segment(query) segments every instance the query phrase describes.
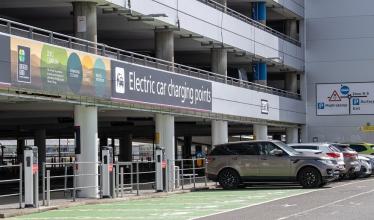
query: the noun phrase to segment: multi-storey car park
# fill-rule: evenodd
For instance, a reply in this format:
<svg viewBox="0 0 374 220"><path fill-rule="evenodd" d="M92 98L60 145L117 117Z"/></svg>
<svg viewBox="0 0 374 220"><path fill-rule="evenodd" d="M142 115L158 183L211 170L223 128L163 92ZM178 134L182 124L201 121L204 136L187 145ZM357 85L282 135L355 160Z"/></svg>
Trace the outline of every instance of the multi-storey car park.
<svg viewBox="0 0 374 220"><path fill-rule="evenodd" d="M77 1L55 0L1 0L0 5L0 57L1 73L0 108L1 112L0 135L3 140L17 140L17 154L20 159L26 139L34 139L34 145L38 147L40 165L46 161L46 144L48 139L73 139L76 135L81 150L76 152L76 160L80 162L99 162L99 147L118 142L117 161L128 161L132 159L132 141L157 144L165 148L165 158L171 161L176 158L178 149L182 152L179 158L191 158L191 145L206 146L208 150L214 145L251 135L255 139L283 139L287 142L312 141L371 141L359 128L370 123L366 116L347 116L355 110L334 110L336 106L348 106L353 98L352 87L356 86L359 95L368 97L370 91L358 91L360 86L345 83L370 81L367 77L371 64L365 61L365 68L354 75L344 74L358 68L360 62L353 59L359 54L346 51L354 46L359 34L335 41L333 49L328 43L346 30L334 26L346 23L329 15L327 11L336 1L270 0L263 1L231 0L102 0ZM97 189L82 189L84 196L97 197ZM366 13L358 11L348 19L351 28L355 28L356 16ZM81 184L98 182L97 176L87 176ZM174 163L168 163L170 179L174 178ZM342 65L329 63L337 55ZM334 85L321 83L338 83L339 87L334 95ZM346 63L347 56L352 60L352 66ZM341 16L338 11L330 10L337 17ZM352 3L344 3L342 7L349 7ZM331 92L324 101L324 94Z"/></svg>

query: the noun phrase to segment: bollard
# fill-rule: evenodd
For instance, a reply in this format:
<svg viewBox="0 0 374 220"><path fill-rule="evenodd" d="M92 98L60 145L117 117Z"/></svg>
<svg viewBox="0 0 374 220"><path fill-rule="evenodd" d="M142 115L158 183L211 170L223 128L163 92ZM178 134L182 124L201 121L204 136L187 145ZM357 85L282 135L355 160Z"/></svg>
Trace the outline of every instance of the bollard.
<svg viewBox="0 0 374 220"><path fill-rule="evenodd" d="M50 206L50 170L47 170L47 206Z"/></svg>
<svg viewBox="0 0 374 220"><path fill-rule="evenodd" d="M206 188L208 183L207 172L207 163L208 165L207 160L206 158L204 159L205 165L205 174L204 172L205 176L205 186Z"/></svg>
<svg viewBox="0 0 374 220"><path fill-rule="evenodd" d="M119 173L120 169L118 161L116 164L116 197L119 197L119 189L120 191L119 187L119 185L120 171Z"/></svg>
<svg viewBox="0 0 374 220"><path fill-rule="evenodd" d="M64 171L64 196L66 199L67 187L67 178L68 172L67 171L67 167L65 164Z"/></svg>
<svg viewBox="0 0 374 220"><path fill-rule="evenodd" d="M116 186L116 185L119 186L116 184L118 180L118 177L116 180L116 167L113 166L112 171L112 185L113 193L112 198L117 198L118 196L118 192Z"/></svg>
<svg viewBox="0 0 374 220"><path fill-rule="evenodd" d="M182 158L181 163L181 171L182 179L181 177L182 183L182 191L184 188L184 161Z"/></svg>
<svg viewBox="0 0 374 220"><path fill-rule="evenodd" d="M130 169L130 175L131 187L131 191L130 191L132 194L133 190L133 166L131 162Z"/></svg>
<svg viewBox="0 0 374 220"><path fill-rule="evenodd" d="M45 173L46 167L44 162L43 161L42 174L42 194L43 206L47 205L45 203L45 198L46 200L45 196L45 192L46 194L45 190L46 186L45 188Z"/></svg>
<svg viewBox="0 0 374 220"><path fill-rule="evenodd" d="M76 163L74 160L73 167L73 200L75 203L76 199Z"/></svg>

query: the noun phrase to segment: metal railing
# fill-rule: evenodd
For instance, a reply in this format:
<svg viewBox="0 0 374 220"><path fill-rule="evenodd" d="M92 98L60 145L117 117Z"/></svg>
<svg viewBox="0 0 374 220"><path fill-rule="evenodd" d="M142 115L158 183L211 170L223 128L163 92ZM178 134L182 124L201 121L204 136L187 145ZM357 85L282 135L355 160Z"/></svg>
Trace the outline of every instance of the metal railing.
<svg viewBox="0 0 374 220"><path fill-rule="evenodd" d="M0 18L0 32L23 37L68 48L104 56L132 63L169 71L185 75L222 83L235 86L285 97L297 99L301 99L301 95L299 94L279 89L239 79L218 74L208 71L168 61L128 51L105 45L106 44L97 43L47 30Z"/></svg>
<svg viewBox="0 0 374 220"><path fill-rule="evenodd" d="M12 176L10 173L13 172L17 175L17 171L18 173L18 178L11 178L7 179L7 178L2 178L0 181L0 185L7 184L18 184L18 192L16 193L0 194L0 198L14 197L17 196L19 197L19 208L22 208L23 196L23 185L22 187L23 181L23 165L21 162L20 164L14 165L1 165L0 168L0 173L2 177L6 176L5 175L5 170L12 171L7 174L7 175ZM4 188L3 186L0 188Z"/></svg>
<svg viewBox="0 0 374 220"><path fill-rule="evenodd" d="M42 197L44 206L49 206L51 198L51 193L56 192L64 192L64 198L66 198L69 193L73 201L76 201L78 191L84 189L94 188L98 188L100 197L101 197L102 193L102 189L101 168L102 164L98 162L66 162L62 163L43 163L42 172ZM97 176L98 180L98 185L77 186L77 179L80 177L86 177L88 176ZM96 169L98 169L98 173L77 173L77 166L86 166L84 165L96 166ZM51 181L53 181L52 187L51 186ZM55 173L51 174L51 171Z"/></svg>
<svg viewBox="0 0 374 220"><path fill-rule="evenodd" d="M254 26L258 28L274 35L282 39L287 41L300 47L301 46L301 42L300 41L280 32L269 27L261 23L242 14L226 6L219 3L214 0L197 0L216 9L225 13L238 19Z"/></svg>
<svg viewBox="0 0 374 220"><path fill-rule="evenodd" d="M176 174L175 182L176 186L181 186L182 189L185 189L187 185L187 187L195 189L197 188L197 183L204 183L204 187L207 187L208 181L206 174L207 167L207 163L206 158L193 158L191 159L181 159L175 160Z"/></svg>
<svg viewBox="0 0 374 220"><path fill-rule="evenodd" d="M154 161L135 161L133 162L117 162L115 165L116 175L115 182L116 180L115 189L115 193L117 197L124 197L125 191L132 193L135 189L136 195L140 195L141 190L156 190L156 165Z"/></svg>

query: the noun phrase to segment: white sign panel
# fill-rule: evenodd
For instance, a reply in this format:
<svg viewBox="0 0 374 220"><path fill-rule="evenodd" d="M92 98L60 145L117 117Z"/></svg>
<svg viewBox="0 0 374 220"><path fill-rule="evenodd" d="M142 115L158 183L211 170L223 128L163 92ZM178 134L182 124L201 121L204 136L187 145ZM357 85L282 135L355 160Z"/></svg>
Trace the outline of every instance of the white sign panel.
<svg viewBox="0 0 374 220"><path fill-rule="evenodd" d="M368 83L351 83L329 84L316 84L317 97L316 104L317 111L317 115L369 115L374 114L374 82Z"/></svg>

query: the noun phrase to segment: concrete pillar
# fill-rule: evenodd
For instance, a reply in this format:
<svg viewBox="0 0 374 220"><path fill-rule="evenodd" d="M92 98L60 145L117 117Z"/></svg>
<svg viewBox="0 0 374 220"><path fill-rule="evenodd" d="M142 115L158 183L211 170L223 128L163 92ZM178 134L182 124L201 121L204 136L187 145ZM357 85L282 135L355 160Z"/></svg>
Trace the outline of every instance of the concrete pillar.
<svg viewBox="0 0 374 220"><path fill-rule="evenodd" d="M266 125L258 124L254 124L253 126L253 130L254 140L268 140L268 126Z"/></svg>
<svg viewBox="0 0 374 220"><path fill-rule="evenodd" d="M266 2L264 1L261 1L257 2L252 2L252 16L251 18L265 25L266 25L267 16L266 7Z"/></svg>
<svg viewBox="0 0 374 220"><path fill-rule="evenodd" d="M213 120L211 130L212 128L212 142L213 148L215 145L227 143L228 141L228 122L226 121Z"/></svg>
<svg viewBox="0 0 374 220"><path fill-rule="evenodd" d="M295 93L297 93L298 88L298 84L297 75L296 73L286 73L285 76L285 90Z"/></svg>
<svg viewBox="0 0 374 220"><path fill-rule="evenodd" d="M22 162L23 164L23 152L25 145L25 140L20 138L18 138L17 141L17 160L18 162Z"/></svg>
<svg viewBox="0 0 374 220"><path fill-rule="evenodd" d="M286 22L285 29L286 35L287 35L294 39L299 40L299 35L297 30L298 28L298 23L296 19L291 19L293 20L287 20Z"/></svg>
<svg viewBox="0 0 374 220"><path fill-rule="evenodd" d="M92 2L87 2L84 1L80 2L73 2L74 26L74 33L76 37L90 41L97 42L97 13L96 4L98 3Z"/></svg>
<svg viewBox="0 0 374 220"><path fill-rule="evenodd" d="M262 62L257 63L253 64L253 79L255 83L263 85L267 85L267 64Z"/></svg>
<svg viewBox="0 0 374 220"><path fill-rule="evenodd" d="M166 183L166 187L167 191L174 190L175 188L175 174L174 170L175 162L175 149L174 145L175 139L175 133L174 116L170 115L161 114L157 114L155 118L156 129L156 144L158 144L165 149L165 159L169 161L167 168L166 179L167 179Z"/></svg>
<svg viewBox="0 0 374 220"><path fill-rule="evenodd" d="M74 126L79 127L80 133L80 145L81 149L80 154L76 154L76 159L78 163L78 167L77 174L94 174L87 176L77 177L77 187L98 186L98 144L98 128L97 111L97 107L91 107L80 105L76 105L74 108ZM91 198L98 198L99 194L98 187L93 187L91 188L87 188L81 189L78 193L78 197ZM79 162L83 162L85 164L79 164Z"/></svg>
<svg viewBox="0 0 374 220"><path fill-rule="evenodd" d="M299 139L298 128L287 128L286 131L286 137L287 143L298 143L299 141Z"/></svg>
<svg viewBox="0 0 374 220"><path fill-rule="evenodd" d="M184 143L182 153L183 151L182 156L183 159L190 158L191 158L191 153L192 141L192 137L190 136L185 136L184 139Z"/></svg>
<svg viewBox="0 0 374 220"><path fill-rule="evenodd" d="M119 140L119 157L118 157L120 162L128 162L133 160L132 153L132 134L127 133L123 135L122 136Z"/></svg>
<svg viewBox="0 0 374 220"><path fill-rule="evenodd" d="M38 129L40 130L36 130L34 134L34 145L38 147L38 159L39 169L41 172L43 163L46 162L46 130L44 129Z"/></svg>
<svg viewBox="0 0 374 220"><path fill-rule="evenodd" d="M222 75L227 76L227 49L223 48L212 48L211 51L211 71L218 74Z"/></svg>
<svg viewBox="0 0 374 220"><path fill-rule="evenodd" d="M162 59L167 61L174 62L174 36L173 31L169 30L155 30L155 50L156 58Z"/></svg>

